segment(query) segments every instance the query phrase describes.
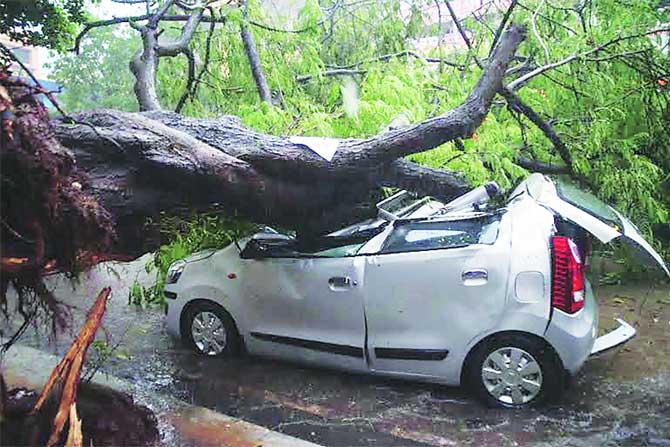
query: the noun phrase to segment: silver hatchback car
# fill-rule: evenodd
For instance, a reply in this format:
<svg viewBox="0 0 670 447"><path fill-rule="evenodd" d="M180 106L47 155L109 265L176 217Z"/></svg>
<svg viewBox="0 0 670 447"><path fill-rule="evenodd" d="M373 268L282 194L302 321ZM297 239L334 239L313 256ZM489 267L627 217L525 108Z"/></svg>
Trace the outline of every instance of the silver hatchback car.
<svg viewBox="0 0 670 447"><path fill-rule="evenodd" d="M168 331L203 355L233 355L243 347L251 353L360 372L454 385L465 384L488 405L520 407L558 397L566 377L577 372L588 357L624 343L635 335L635 329L620 319L616 329L598 338L598 313L595 299L586 277L591 236L605 243L621 237L668 273L665 263L626 218L587 192L535 173L514 190L502 207L492 207L489 199L498 192L493 182L445 204L428 197L417 201L404 191L378 204L379 216L307 243L269 229L219 251L202 252L171 265L165 287Z"/></svg>

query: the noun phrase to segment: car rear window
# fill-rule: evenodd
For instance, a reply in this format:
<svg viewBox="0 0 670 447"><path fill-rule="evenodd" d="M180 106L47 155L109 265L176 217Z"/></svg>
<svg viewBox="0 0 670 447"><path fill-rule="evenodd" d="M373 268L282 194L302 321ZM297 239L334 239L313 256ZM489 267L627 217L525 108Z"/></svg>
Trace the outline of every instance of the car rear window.
<svg viewBox="0 0 670 447"><path fill-rule="evenodd" d="M398 224L383 246L381 253L389 253L443 249L463 247L474 244L493 244L497 238L501 214L481 216L471 219L440 221L409 221Z"/></svg>
<svg viewBox="0 0 670 447"><path fill-rule="evenodd" d="M560 198L569 203L608 223L609 225L621 228L623 223L611 207L592 194L582 190L572 183L559 179L553 179L556 186L557 192Z"/></svg>

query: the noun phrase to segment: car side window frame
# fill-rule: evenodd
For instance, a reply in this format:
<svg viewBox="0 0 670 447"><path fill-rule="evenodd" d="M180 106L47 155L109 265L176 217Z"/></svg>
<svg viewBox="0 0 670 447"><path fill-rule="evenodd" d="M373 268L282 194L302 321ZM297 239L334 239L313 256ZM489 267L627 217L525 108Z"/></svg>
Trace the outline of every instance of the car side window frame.
<svg viewBox="0 0 670 447"><path fill-rule="evenodd" d="M385 224L369 231L359 232L359 234L354 236L338 237L323 237L324 241L330 239L330 243L323 246L307 247L303 247L294 240L283 240L273 239L269 240L257 239L249 242L256 247L252 252L246 248L254 248L248 244L240 254L241 257L247 259L327 259L350 258L360 256L359 252L369 241L383 231L387 224ZM321 253L343 248L355 246L358 246L354 253L337 256L320 254ZM315 251L310 251L311 247Z"/></svg>
<svg viewBox="0 0 670 447"><path fill-rule="evenodd" d="M431 219L412 219L395 221L393 229L388 235L382 244L377 254L381 255L403 253L412 253L428 251L457 249L477 245L493 245L498 240L502 211L481 216L470 216L460 219L447 219L443 220ZM390 248L393 241L394 236L405 227L409 225L415 225L415 230L421 231L420 226L425 225L429 230L432 225L436 230L441 227L445 232L450 231L459 231L452 227L465 222L481 222L481 229L479 233L479 238L476 242L472 242L442 246L414 247L407 249L398 249ZM485 230L486 225L490 225L495 224L495 233L489 242L480 242L481 235Z"/></svg>

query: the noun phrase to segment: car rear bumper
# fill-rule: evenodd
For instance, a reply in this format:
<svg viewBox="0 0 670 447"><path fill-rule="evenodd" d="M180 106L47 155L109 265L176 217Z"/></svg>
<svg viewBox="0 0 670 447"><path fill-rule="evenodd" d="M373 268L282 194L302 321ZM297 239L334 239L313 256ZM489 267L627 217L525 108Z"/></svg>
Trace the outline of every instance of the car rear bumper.
<svg viewBox="0 0 670 447"><path fill-rule="evenodd" d="M621 319L617 319L618 327L604 335L597 338L594 343L590 355L597 355L622 345L636 336L636 329L632 326Z"/></svg>
<svg viewBox="0 0 670 447"><path fill-rule="evenodd" d="M563 363L564 368L571 374L575 374L589 357L597 355L626 343L636 335L636 329L621 319L617 319L618 327L598 338L598 322L599 318L597 304L591 286L587 282L586 286L585 305L582 310L573 315L562 312L558 310L553 310L551 320L545 333L546 340L553 346Z"/></svg>
<svg viewBox="0 0 670 447"><path fill-rule="evenodd" d="M559 356L565 369L571 374L575 374L591 354L598 332L598 307L591 287L587 281L584 308L574 314L568 314L556 309L552 309L552 315L544 336Z"/></svg>

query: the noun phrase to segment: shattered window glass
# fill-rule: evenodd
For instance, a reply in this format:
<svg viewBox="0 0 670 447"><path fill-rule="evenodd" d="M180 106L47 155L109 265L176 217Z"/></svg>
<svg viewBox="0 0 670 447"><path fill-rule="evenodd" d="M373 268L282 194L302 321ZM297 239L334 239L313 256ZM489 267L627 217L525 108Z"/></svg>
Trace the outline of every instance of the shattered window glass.
<svg viewBox="0 0 670 447"><path fill-rule="evenodd" d="M493 244L497 238L500 219L500 214L495 214L473 219L445 221L416 221L399 224L386 241L381 253L389 253L453 248L462 247L474 244Z"/></svg>

